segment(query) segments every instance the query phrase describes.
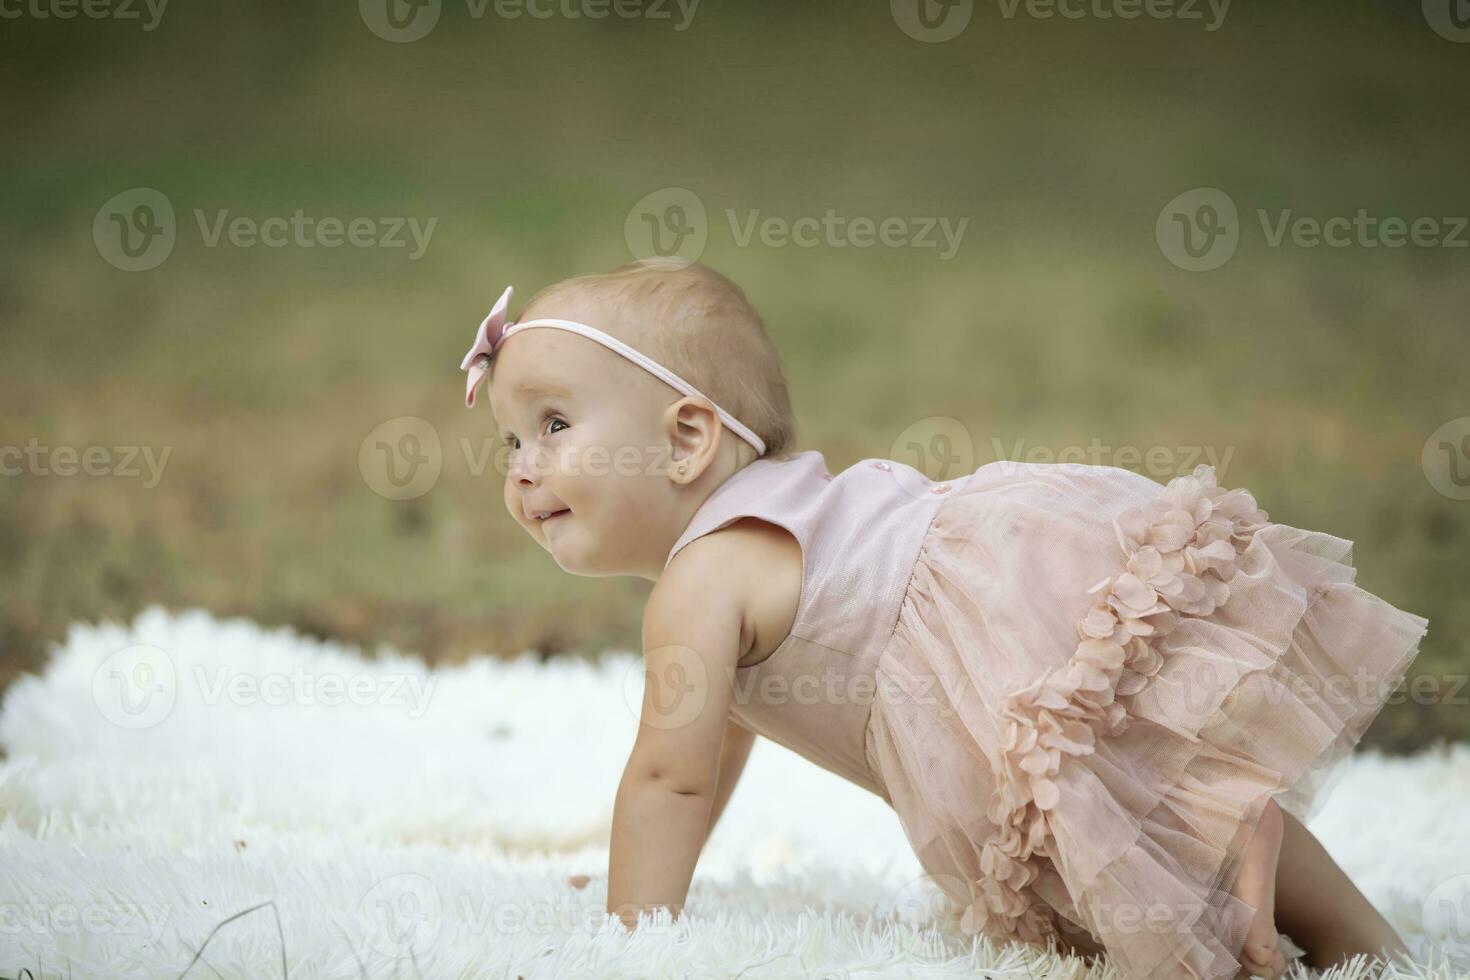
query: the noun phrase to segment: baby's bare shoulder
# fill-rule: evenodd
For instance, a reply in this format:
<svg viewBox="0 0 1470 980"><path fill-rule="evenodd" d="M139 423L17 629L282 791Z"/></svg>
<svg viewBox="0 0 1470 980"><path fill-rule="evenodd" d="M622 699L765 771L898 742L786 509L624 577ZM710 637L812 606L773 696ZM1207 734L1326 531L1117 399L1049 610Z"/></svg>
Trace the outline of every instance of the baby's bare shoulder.
<svg viewBox="0 0 1470 980"><path fill-rule="evenodd" d="M802 554L796 538L783 527L757 518L741 518L724 528L705 534L686 545L675 557L664 574L669 575L687 553L690 557L677 572L685 587L738 616L740 623L740 659L744 665L762 660L787 636L797 614L803 577Z"/></svg>
<svg viewBox="0 0 1470 980"><path fill-rule="evenodd" d="M696 576L706 586L720 586L737 596L750 599L764 591L762 587L774 572L794 567L799 576L801 564L801 549L794 536L783 527L757 518L744 517L725 527L705 534L688 543L668 565L671 572L683 557L681 574Z"/></svg>

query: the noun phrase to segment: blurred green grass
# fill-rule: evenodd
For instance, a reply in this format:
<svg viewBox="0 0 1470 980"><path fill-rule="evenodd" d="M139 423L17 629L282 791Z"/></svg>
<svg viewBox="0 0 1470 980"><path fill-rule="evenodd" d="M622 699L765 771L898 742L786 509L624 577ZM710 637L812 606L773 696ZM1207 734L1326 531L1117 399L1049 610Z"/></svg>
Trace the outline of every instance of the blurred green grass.
<svg viewBox="0 0 1470 980"><path fill-rule="evenodd" d="M128 618L147 602L206 607L375 647L382 642L448 661L475 651L585 653L636 646L645 582L567 577L504 514L498 473L473 474L458 447L490 436L488 411L465 412L458 363L483 312L507 283L524 299L546 282L627 262L622 222L637 200L663 186L693 189L710 210L710 242L702 260L743 284L782 350L805 448L821 448L834 471L866 456L893 456L898 435L919 419L953 415L973 434L977 467L1010 446L1206 446L1232 454L1222 482L1250 488L1272 519L1353 539L1363 587L1432 621L1416 673L1451 678L1470 669L1465 566L1470 506L1435 493L1419 466L1424 439L1444 421L1467 414L1467 255L1454 249L1266 248L1253 213L1467 215L1464 48L1434 36L1417 13L1311 5L1233 11L1215 34L1172 21L1008 21L982 5L964 36L941 45L918 44L896 28L884 5L703 5L685 33L653 22L471 19L452 3L428 39L396 46L372 36L351 4L307 8L274 1L249 8L173 6L152 34L104 22L9 21L0 48L15 98L0 105L10 144L0 166L0 444L171 447L162 483L90 477L0 477L0 684L37 665L73 619ZM192 209L246 215L437 217L429 252L413 263L402 250L202 247ZM846 215L970 218L962 250L946 263L927 250L736 246L724 213L820 217L830 207ZM1237 256L1216 272L1192 275L1165 261L1152 234L1161 207L1195 186L1224 187L1240 205L1244 232ZM160 268L130 275L105 264L91 242L91 221L104 200L134 185L159 188L178 210L179 244ZM358 444L380 422L406 414L430 420L444 443L444 471L430 494L398 503L372 493L357 469ZM1367 740L1393 749L1470 736L1470 711L1443 703L1390 705Z"/></svg>

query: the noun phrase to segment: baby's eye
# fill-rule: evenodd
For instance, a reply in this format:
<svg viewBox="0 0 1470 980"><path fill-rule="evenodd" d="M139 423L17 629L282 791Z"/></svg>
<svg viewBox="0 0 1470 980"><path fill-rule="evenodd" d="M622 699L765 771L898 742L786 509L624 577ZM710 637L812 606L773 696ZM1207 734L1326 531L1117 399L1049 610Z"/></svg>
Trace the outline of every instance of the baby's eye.
<svg viewBox="0 0 1470 980"><path fill-rule="evenodd" d="M519 449L519 440L513 435L508 435L504 437L503 442L512 449ZM553 423L559 423L564 426L569 428L569 425L559 418L549 415L547 421ZM556 433L548 431L548 435Z"/></svg>

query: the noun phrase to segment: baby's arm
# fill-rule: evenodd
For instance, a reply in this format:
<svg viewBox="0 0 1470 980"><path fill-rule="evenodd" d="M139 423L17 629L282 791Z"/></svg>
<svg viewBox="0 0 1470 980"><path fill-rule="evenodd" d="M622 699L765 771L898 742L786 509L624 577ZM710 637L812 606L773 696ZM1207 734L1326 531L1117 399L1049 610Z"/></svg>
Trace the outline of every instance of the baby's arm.
<svg viewBox="0 0 1470 980"><path fill-rule="evenodd" d="M707 842L739 779L754 743L755 734L730 717L726 724L720 761L718 785L713 799L706 837Z"/></svg>
<svg viewBox="0 0 1470 980"><path fill-rule="evenodd" d="M666 905L677 919L710 825L732 692L733 670L738 659L743 612L733 590L719 586L729 560L719 535L709 535L682 548L657 582L644 612L643 637L646 684L638 734L615 798L610 853L607 905L630 928L636 928L638 911Z"/></svg>

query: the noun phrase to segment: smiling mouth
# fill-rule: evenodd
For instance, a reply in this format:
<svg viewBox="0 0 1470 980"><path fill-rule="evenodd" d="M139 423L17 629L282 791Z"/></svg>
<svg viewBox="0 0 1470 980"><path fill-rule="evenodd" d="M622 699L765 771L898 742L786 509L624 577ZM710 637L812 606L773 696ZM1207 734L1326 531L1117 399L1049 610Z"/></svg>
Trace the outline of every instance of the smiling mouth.
<svg viewBox="0 0 1470 980"><path fill-rule="evenodd" d="M548 515L546 517L537 519L537 522L544 524L551 522L562 516L568 515L570 513L569 509L564 509Z"/></svg>

